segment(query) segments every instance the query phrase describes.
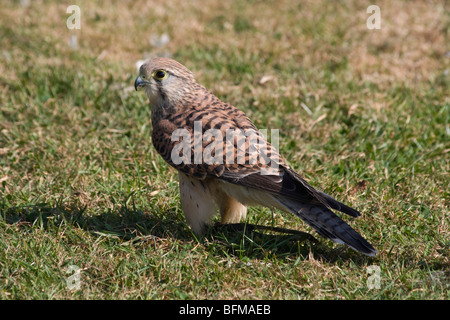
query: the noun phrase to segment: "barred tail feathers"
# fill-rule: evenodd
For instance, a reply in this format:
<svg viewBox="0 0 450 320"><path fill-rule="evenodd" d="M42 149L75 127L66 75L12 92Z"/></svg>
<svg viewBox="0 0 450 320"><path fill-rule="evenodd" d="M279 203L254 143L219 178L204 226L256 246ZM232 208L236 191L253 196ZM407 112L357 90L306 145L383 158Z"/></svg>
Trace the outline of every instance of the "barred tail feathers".
<svg viewBox="0 0 450 320"><path fill-rule="evenodd" d="M369 256L375 256L378 252L372 245L340 218L329 209L321 205L308 204L300 203L299 201L281 196L275 196L275 199L288 211L293 213L311 226L322 236L328 238L337 243L347 245L353 249Z"/></svg>

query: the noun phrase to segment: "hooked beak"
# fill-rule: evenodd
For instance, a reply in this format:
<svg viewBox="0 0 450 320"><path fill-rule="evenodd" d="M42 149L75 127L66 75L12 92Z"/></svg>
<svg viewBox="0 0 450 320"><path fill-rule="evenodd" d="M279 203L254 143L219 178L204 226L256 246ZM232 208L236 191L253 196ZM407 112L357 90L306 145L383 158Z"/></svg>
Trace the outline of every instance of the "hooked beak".
<svg viewBox="0 0 450 320"><path fill-rule="evenodd" d="M135 82L134 86L136 91L137 91L139 87L147 85L150 82L145 81L139 76L138 76L135 81Z"/></svg>

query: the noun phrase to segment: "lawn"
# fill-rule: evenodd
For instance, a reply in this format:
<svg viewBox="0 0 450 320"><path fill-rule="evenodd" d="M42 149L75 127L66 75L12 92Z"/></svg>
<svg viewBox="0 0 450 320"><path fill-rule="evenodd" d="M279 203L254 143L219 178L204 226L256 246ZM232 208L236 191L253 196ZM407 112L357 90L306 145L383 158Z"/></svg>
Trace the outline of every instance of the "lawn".
<svg viewBox="0 0 450 320"><path fill-rule="evenodd" d="M71 15L65 11L70 4L53 1L2 1L0 14L0 299L426 299L450 299L449 159L450 147L450 9L447 1L379 1L381 29L367 29L369 1L349 1L143 1L129 1L77 1L81 14L80 29L68 29L66 22ZM250 209L246 223L305 231L317 238L316 242L290 234L211 227L203 237L196 237L187 226L179 202L177 173L162 160L151 144L151 112L144 93L133 91L137 61L160 55L175 58L194 72L196 79L223 100L243 109L259 128L280 129L280 154L310 183L363 213L358 219L342 217L379 250L374 259L321 238L303 222L289 214L256 207Z"/></svg>

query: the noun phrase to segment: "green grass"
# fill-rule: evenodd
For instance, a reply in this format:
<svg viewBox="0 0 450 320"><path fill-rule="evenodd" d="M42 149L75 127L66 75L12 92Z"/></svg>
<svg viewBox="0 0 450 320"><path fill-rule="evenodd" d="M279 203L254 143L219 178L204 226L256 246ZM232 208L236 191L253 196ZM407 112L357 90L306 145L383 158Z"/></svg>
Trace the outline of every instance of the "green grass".
<svg viewBox="0 0 450 320"><path fill-rule="evenodd" d="M450 61L445 41L450 24L442 3L382 3L383 26L379 33L365 29L365 5L356 1L339 4L277 2L275 10L262 1L211 2L203 6L168 3L150 8L143 3L125 3L109 9L96 2L80 3L84 18L81 32L65 29L66 7L55 2L32 4L26 9L11 0L0 8L0 295L0 299L450 299L449 160L450 103L448 94ZM288 235L265 232L240 232L225 228L211 228L204 237L196 237L186 225L179 201L177 174L158 155L151 144L151 114L145 96L132 88L136 73L135 62L149 53L158 54L165 50L193 70L197 79L223 99L243 109L260 128L280 129L280 150L289 163L313 185L363 212L360 219L345 219L380 251L376 258L369 258L320 238L315 242ZM294 216L261 208L251 208L247 223L314 232ZM81 287L75 291L67 287L68 269L72 264L81 268ZM149 34L168 32L172 40L165 48L152 48L148 41ZM368 288L369 266L380 267L380 289ZM79 50L71 50L66 43L73 32L79 36ZM413 18L418 15L430 23L422 26ZM263 85L259 81L264 75L273 77ZM404 31L410 40L403 42ZM418 44L429 45L425 51Z"/></svg>

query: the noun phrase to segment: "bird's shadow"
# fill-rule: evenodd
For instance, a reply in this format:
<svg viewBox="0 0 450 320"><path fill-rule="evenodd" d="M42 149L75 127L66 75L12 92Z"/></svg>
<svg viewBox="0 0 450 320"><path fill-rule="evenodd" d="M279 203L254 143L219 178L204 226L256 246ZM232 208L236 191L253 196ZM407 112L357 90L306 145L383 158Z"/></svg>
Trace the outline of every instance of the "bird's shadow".
<svg viewBox="0 0 450 320"><path fill-rule="evenodd" d="M139 209L133 206L121 205L114 209L103 211L99 214L93 215L86 214L87 207L70 207L63 205L53 205L41 204L4 208L0 204L0 213L6 223L22 226L38 226L45 229L64 224L85 230L94 236L112 235L116 241L145 241L149 236L161 239L174 238L182 242L197 241L214 254L241 258L245 257L264 260L268 258L282 260L308 260L311 256L324 262L333 263L339 260L351 260L357 264L367 264L368 258L341 246L331 248L326 245L326 241L319 241L309 234L304 232L282 228L245 223L227 224L216 223L210 226L202 236L196 236L189 228L176 210L157 208L153 211Z"/></svg>
<svg viewBox="0 0 450 320"><path fill-rule="evenodd" d="M283 228L245 223L223 224L218 222L209 227L203 238L205 244L212 243L213 246L219 246L229 255L243 257L242 256L260 259L267 259L268 257L281 259L292 258L296 259L300 256L306 258L309 254L312 246L320 244L312 235L300 231Z"/></svg>

